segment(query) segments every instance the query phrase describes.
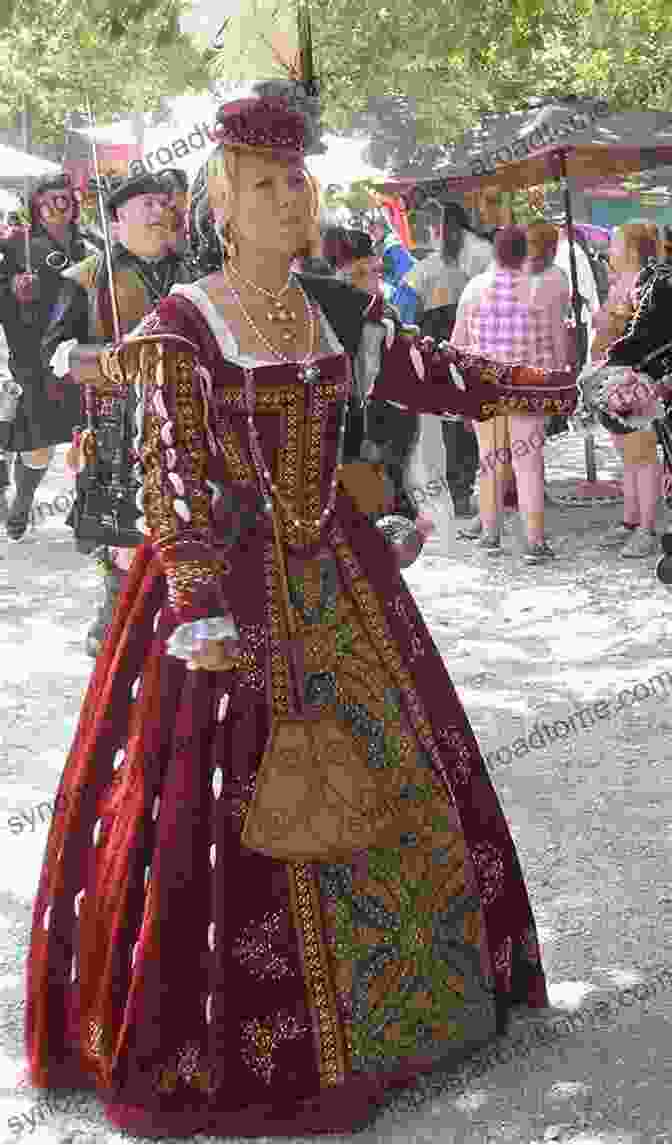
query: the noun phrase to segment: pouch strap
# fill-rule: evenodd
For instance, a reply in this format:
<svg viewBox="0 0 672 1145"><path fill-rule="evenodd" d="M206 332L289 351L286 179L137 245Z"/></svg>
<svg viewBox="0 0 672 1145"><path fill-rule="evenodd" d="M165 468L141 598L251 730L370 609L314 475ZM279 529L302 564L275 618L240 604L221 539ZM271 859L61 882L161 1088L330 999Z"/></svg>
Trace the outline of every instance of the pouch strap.
<svg viewBox="0 0 672 1145"><path fill-rule="evenodd" d="M303 690L301 686L296 663L296 654L294 646L297 631L290 598L285 556L280 529L275 508L273 507L270 514L272 522L279 584L280 588L281 608L284 613L284 620L289 653L288 658L290 679L293 686L294 696L289 699L295 712L302 712L304 707L303 700Z"/></svg>

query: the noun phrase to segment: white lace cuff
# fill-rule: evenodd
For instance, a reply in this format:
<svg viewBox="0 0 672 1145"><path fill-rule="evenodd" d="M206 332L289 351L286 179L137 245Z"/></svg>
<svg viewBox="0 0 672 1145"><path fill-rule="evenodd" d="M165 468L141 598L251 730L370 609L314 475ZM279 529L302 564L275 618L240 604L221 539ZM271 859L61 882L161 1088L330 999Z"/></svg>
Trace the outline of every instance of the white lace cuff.
<svg viewBox="0 0 672 1145"><path fill-rule="evenodd" d="M65 377L70 371L69 361L71 351L79 342L75 339L70 339L59 344L50 362L51 368L56 377L61 378Z"/></svg>
<svg viewBox="0 0 672 1145"><path fill-rule="evenodd" d="M231 614L224 616L210 617L179 625L172 634L166 643L166 653L180 659L190 660L203 641L237 640L239 636L238 630Z"/></svg>
<svg viewBox="0 0 672 1145"><path fill-rule="evenodd" d="M378 323L364 322L361 339L354 362L354 375L358 394L362 403L366 400L381 370L382 346L386 334L386 327Z"/></svg>

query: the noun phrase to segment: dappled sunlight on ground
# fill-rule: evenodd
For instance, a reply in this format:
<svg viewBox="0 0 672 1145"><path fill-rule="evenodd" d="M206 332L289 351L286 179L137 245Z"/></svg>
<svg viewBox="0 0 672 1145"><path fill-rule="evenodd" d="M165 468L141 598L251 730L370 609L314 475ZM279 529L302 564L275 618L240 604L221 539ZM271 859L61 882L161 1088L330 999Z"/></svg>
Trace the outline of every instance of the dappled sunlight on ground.
<svg viewBox="0 0 672 1145"><path fill-rule="evenodd" d="M488 1095L484 1090L476 1091L472 1090L471 1092L458 1099L455 1103L455 1107L459 1110L468 1113L475 1113L488 1099Z"/></svg>
<svg viewBox="0 0 672 1145"><path fill-rule="evenodd" d="M561 1008L574 1009L581 1005L585 998L597 988L593 985L585 982L560 981L550 984L548 991L551 1005Z"/></svg>
<svg viewBox="0 0 672 1145"><path fill-rule="evenodd" d="M0 1090L6 1090L15 1087L20 1081L23 1068L22 1064L4 1053L0 1053ZM2 989L2 984L0 980L0 989Z"/></svg>
<svg viewBox="0 0 672 1145"><path fill-rule="evenodd" d="M618 694L672 670L672 596L653 579L654 559L628 564L595 545L601 529L619 516L619 506L586 510L548 510L549 533L559 557L550 567L529 568L520 562L518 524L508 518L503 557L491 561L466 542L458 542L452 557L438 557L430 546L406 575L475 730L519 852L539 930L552 1011L515 1011L506 1044L535 1023L570 1018L623 989L647 981L672 948L672 775L672 683L618 707ZM22 960L54 797L92 665L81 644L99 596L100 579L91 562L77 555L62 519L53 519L24 546L0 547L0 780L0 936L7 941L0 967L0 998L8 1056L0 1058L0 1120L30 1112L39 1094L16 1090L22 1067ZM353 1137L353 1142L570 1142L574 1145L672 1141L672 989L616 1013L607 1024L568 1035L525 1056L497 1062L482 1075L455 1086L449 1072L422 1083L410 1101L395 1100L371 1128ZM100 1107L92 1101L85 1113L59 1113L43 1124L26 1125L24 1140L110 1142L122 1139L102 1125ZM600 700L608 701L608 716L540 739L542 725L552 728ZM554 474L562 471L560 442L547 449ZM56 469L48 491L65 488ZM22 829L9 830L9 817L18 814Z"/></svg>

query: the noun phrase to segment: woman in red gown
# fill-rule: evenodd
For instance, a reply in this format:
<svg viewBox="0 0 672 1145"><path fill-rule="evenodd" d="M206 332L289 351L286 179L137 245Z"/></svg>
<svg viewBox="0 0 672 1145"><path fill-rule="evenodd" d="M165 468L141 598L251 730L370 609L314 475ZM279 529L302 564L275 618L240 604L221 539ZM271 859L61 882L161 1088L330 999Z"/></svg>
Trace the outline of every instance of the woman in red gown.
<svg viewBox="0 0 672 1145"><path fill-rule="evenodd" d="M36 901L28 969L27 1044L32 1081L39 1088L96 1087L114 1124L139 1134L187 1137L204 1131L227 1136L347 1131L369 1116L388 1085L464 1055L503 1029L512 1004L547 1005L536 931L515 849L472 731L437 650L402 577L394 548L358 504L343 453L344 406L377 372L408 392L421 409L445 409L479 417L480 401L451 384L448 364L408 343L376 303L343 283L291 274L292 259L306 249L318 218L303 169L304 125L299 114L272 102L252 99L222 108L208 182L225 254L222 269L193 286L176 287L128 343L102 359L109 378L124 376L136 385L146 544L139 550L91 682L62 779ZM280 861L244 847L241 835L272 720L292 710L292 677L304 702L339 719L373 772L385 769L407 809L394 837L331 862ZM294 632L284 628L278 552L286 562Z"/></svg>

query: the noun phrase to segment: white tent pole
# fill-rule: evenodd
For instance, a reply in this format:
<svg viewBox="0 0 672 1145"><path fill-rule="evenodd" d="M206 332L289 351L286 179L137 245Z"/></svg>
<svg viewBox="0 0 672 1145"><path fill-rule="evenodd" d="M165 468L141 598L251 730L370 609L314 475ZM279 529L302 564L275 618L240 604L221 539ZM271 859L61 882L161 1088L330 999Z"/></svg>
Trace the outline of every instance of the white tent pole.
<svg viewBox="0 0 672 1145"><path fill-rule="evenodd" d="M579 343L579 334L581 318L582 302L579 294L575 247L575 240L569 183L566 166L566 153L563 149L559 154L561 184L564 200L564 205L569 247L569 255L572 296L572 304L574 313L577 362L578 367ZM586 474L587 481L593 483L597 480L594 437L588 434L584 440L584 447Z"/></svg>
<svg viewBox="0 0 672 1145"><path fill-rule="evenodd" d="M22 131L24 152L29 153L30 148L28 98L25 94L22 109ZM31 261L31 254L30 239L31 225L27 224L24 228L25 254L26 260L26 272L30 274L32 270ZM24 178L24 206L26 211L29 211L30 197L30 179L27 174Z"/></svg>

